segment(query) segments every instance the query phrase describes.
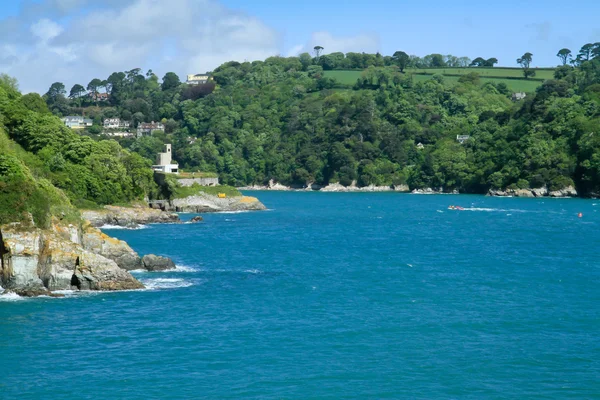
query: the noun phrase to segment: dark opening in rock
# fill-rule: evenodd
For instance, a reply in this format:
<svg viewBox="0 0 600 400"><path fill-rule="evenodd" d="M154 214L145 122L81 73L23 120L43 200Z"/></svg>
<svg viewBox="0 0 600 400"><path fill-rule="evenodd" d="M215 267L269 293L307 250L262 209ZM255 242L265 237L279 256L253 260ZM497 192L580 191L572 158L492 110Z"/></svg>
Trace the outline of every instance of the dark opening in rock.
<svg viewBox="0 0 600 400"><path fill-rule="evenodd" d="M77 268L79 267L80 263L79 257L76 258L75 266L75 270L72 276L71 281L70 283L71 287L77 287L78 290L82 289L81 288L81 283L77 276L76 277Z"/></svg>
<svg viewBox="0 0 600 400"><path fill-rule="evenodd" d="M0 268L3 272L4 271L5 265L5 258L8 252L8 251L5 246L3 239L2 233L0 231Z"/></svg>

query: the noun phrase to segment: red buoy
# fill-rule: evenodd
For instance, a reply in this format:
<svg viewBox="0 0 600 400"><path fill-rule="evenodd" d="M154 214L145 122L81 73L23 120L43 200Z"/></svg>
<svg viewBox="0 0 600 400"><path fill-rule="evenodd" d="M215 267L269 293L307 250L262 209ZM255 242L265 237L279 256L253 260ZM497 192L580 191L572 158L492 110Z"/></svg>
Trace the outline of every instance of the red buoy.
<svg viewBox="0 0 600 400"><path fill-rule="evenodd" d="M580 213L578 213L578 217L581 218L583 217L583 215L580 211Z"/></svg>

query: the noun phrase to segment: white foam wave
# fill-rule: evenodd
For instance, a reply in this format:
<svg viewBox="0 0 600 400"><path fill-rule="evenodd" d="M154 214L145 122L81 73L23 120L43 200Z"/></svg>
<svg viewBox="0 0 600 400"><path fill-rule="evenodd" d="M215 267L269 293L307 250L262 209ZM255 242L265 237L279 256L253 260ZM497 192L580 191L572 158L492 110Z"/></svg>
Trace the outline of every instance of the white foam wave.
<svg viewBox="0 0 600 400"><path fill-rule="evenodd" d="M188 287L193 285L193 283L183 279L173 278L156 278L152 279L139 279L145 285L147 289L153 290L160 289L168 289L181 288Z"/></svg>
<svg viewBox="0 0 600 400"><path fill-rule="evenodd" d="M250 269L248 270L247 270L242 271L246 273L259 274L263 272L257 269Z"/></svg>
<svg viewBox="0 0 600 400"><path fill-rule="evenodd" d="M26 298L20 296L14 293L5 293L7 294L2 293L1 295L0 293L0 301L9 302L13 302L26 300Z"/></svg>
<svg viewBox="0 0 600 400"><path fill-rule="evenodd" d="M150 227L147 225L138 225L131 227L133 226L124 226L108 224L107 224L100 226L99 229L114 230L137 230L146 229Z"/></svg>
<svg viewBox="0 0 600 400"><path fill-rule="evenodd" d="M176 265L174 272L197 272L198 270L194 268L188 266L182 265ZM170 271L173 272L173 270Z"/></svg>
<svg viewBox="0 0 600 400"><path fill-rule="evenodd" d="M251 212L248 210L238 210L236 211L220 211L216 213L223 214L238 214Z"/></svg>
<svg viewBox="0 0 600 400"><path fill-rule="evenodd" d="M519 212L523 213L528 212L527 210L513 209L505 209L487 208L475 207L471 207L469 208L465 208L461 210L464 211L471 211L492 212Z"/></svg>

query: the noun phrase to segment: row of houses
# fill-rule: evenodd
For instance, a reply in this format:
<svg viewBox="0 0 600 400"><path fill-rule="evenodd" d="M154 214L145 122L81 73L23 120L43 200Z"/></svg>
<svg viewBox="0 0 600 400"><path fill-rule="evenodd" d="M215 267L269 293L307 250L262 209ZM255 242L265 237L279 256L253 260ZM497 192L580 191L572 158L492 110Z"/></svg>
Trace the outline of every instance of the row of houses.
<svg viewBox="0 0 600 400"><path fill-rule="evenodd" d="M68 116L61 119L66 126L73 129L82 129L90 127L93 125L93 120L82 116ZM135 132L137 137L148 136L154 131L160 131L164 132L165 128L164 124L160 122L155 122L153 121L149 123L140 123ZM106 118L103 122L103 128L106 130L121 130L128 131L132 124L130 121L126 121L119 118ZM129 136L133 136L133 133L127 132L109 132L109 136L120 136L124 137Z"/></svg>

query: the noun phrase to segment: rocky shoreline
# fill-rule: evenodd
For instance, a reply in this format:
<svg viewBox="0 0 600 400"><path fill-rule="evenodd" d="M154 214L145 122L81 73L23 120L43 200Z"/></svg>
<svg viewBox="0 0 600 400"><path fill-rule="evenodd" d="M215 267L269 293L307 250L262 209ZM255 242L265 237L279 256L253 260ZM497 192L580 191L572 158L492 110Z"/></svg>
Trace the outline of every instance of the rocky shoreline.
<svg viewBox="0 0 600 400"><path fill-rule="evenodd" d="M563 198L578 197L578 192L574 187L570 186L560 190L552 191L545 187L541 188L527 189L511 189L499 190L491 189L487 192L489 196L498 197L520 197L531 198L540 197Z"/></svg>
<svg viewBox="0 0 600 400"><path fill-rule="evenodd" d="M179 215L172 213L168 213L155 209L147 207L130 207L106 206L100 210L81 210L82 218L90 222L93 227L100 227L110 225L132 228L151 223L180 223Z"/></svg>
<svg viewBox="0 0 600 400"><path fill-rule="evenodd" d="M147 255L142 259L126 242L111 237L103 233L87 220L80 225L64 224L59 219L53 219L52 227L45 229L37 228L32 221L25 223L16 223L0 226L0 284L4 290L4 294L12 293L27 297L42 296L61 297L54 291L71 290L110 291L143 289L144 285L132 276L129 271L143 269L150 271L161 271L175 268L173 261L166 257ZM139 218L132 218L131 212L127 214L127 218L119 218L120 223L146 223L150 221L157 221L155 209L150 213L138 208ZM171 216L161 216L158 221L175 219ZM106 221L102 218L97 218L94 224L101 224ZM110 208L109 213L115 213L117 208ZM101 211L98 215L105 216Z"/></svg>
<svg viewBox="0 0 600 400"><path fill-rule="evenodd" d="M153 211L170 212L199 213L222 212L251 211L255 211L266 210L266 208L257 198L249 196L240 196L220 198L217 196L210 195L203 193L179 199L174 199L164 203L150 205L156 209Z"/></svg>
<svg viewBox="0 0 600 400"><path fill-rule="evenodd" d="M254 185L237 188L240 190L274 191L309 191L332 192L410 192L409 187L406 185L379 186L371 185L362 187L358 187L354 181L350 186L344 186L338 183L331 183L328 185L324 186L312 183L302 186L295 187L291 186L286 186L271 180L267 185Z"/></svg>
<svg viewBox="0 0 600 400"><path fill-rule="evenodd" d="M283 185L272 180L266 185L256 185L241 187L237 188L240 190L261 191L309 191L332 192L396 192L416 194L450 194L457 195L461 193L456 189L448 191L443 188L423 188L410 190L407 185L387 186L377 186L371 185L364 187L357 187L355 181L349 186L344 186L338 183L334 183L324 186L314 184L310 184L304 187L292 187ZM499 197L525 197L529 198L542 197L563 198L578 197L579 195L577 191L574 187L570 186L559 190L552 191L547 188L521 189L490 189L487 193L488 196Z"/></svg>

